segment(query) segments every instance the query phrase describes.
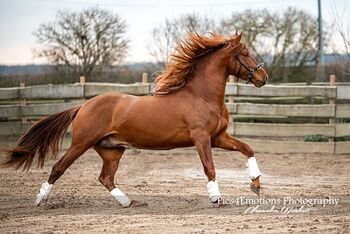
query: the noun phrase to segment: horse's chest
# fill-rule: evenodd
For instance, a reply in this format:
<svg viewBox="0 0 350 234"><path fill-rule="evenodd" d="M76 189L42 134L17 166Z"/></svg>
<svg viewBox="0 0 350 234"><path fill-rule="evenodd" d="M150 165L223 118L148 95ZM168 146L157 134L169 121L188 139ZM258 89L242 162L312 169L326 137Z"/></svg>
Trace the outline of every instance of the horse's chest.
<svg viewBox="0 0 350 234"><path fill-rule="evenodd" d="M228 119L226 115L227 110L223 109L214 108L212 109L209 108L202 112L198 117L198 121L203 123L203 127L207 129L212 135L214 135L226 128L228 127Z"/></svg>
<svg viewBox="0 0 350 234"><path fill-rule="evenodd" d="M214 135L221 131L222 129L227 128L228 124L228 122L222 115L221 117L219 113L212 113L212 114L207 116L207 118L202 120L202 124L201 128L203 128L212 135Z"/></svg>
<svg viewBox="0 0 350 234"><path fill-rule="evenodd" d="M228 125L228 121L225 118L221 117L216 121L215 125L214 129L213 127L212 135L216 135L220 132L226 129L227 129Z"/></svg>

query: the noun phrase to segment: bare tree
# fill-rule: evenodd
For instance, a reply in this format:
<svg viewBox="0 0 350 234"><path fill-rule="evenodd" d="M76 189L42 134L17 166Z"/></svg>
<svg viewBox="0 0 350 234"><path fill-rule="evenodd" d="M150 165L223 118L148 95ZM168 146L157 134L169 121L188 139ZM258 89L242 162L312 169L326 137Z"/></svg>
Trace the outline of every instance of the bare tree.
<svg viewBox="0 0 350 234"><path fill-rule="evenodd" d="M164 65L167 59L173 48L174 44L177 39L178 35L178 27L175 23L168 19L166 19L162 24L152 30L152 40L151 44L149 48L150 55L155 58L156 62L159 64Z"/></svg>
<svg viewBox="0 0 350 234"><path fill-rule="evenodd" d="M154 57L158 64L164 65L167 61L168 56L172 53L177 41L181 37L187 32L194 32L203 33L212 32L215 27L215 21L207 17L201 17L196 14L185 14L178 18L172 19L167 19L162 23L156 27L152 30L152 39L150 43L149 48L150 55Z"/></svg>
<svg viewBox="0 0 350 234"><path fill-rule="evenodd" d="M228 19L223 19L220 23L219 32L226 34L231 34L236 31L240 31L243 32L244 38L245 43L250 47L252 51L259 55L262 49L258 50L266 45L264 40L268 34L269 28L271 23L270 22L269 12L266 10L259 10L257 11L247 10L240 13L233 13Z"/></svg>
<svg viewBox="0 0 350 234"><path fill-rule="evenodd" d="M238 30L243 32L245 41L260 58L264 58L266 64L267 64L270 77L274 80L282 79L287 82L291 76L305 75L306 67L313 64L316 60L318 35L317 28L317 19L304 11L293 8L289 8L283 12L270 12L266 10L259 10L253 11L249 10L239 13L234 13L230 18L224 19L221 23L221 32L230 33L234 30Z"/></svg>
<svg viewBox="0 0 350 234"><path fill-rule="evenodd" d="M40 57L47 57L49 61L61 67L68 67L70 71L81 74L88 77L92 72L99 71L105 66L119 62L125 56L128 45L128 41L125 37L126 25L124 21L117 15L105 10L93 7L79 12L59 11L55 21L47 23L41 24L35 34L38 40L44 47L40 50L34 53Z"/></svg>
<svg viewBox="0 0 350 234"><path fill-rule="evenodd" d="M317 19L306 12L292 8L289 8L281 14L275 13L271 18L272 25L271 26L270 36L274 38L273 41L272 61L270 68L270 74L281 77L286 82L292 75L306 75L302 72L305 66L314 64L316 61L318 48L317 41L318 43Z"/></svg>
<svg viewBox="0 0 350 234"><path fill-rule="evenodd" d="M333 73L337 73L337 79L343 81L350 81L350 24L345 24L344 16L347 16L347 7L344 7L342 14L339 13L339 9L336 6L335 2L331 1L333 20L334 24L333 28L335 36L338 37L338 45L332 45L333 51L338 61L334 62L330 67Z"/></svg>

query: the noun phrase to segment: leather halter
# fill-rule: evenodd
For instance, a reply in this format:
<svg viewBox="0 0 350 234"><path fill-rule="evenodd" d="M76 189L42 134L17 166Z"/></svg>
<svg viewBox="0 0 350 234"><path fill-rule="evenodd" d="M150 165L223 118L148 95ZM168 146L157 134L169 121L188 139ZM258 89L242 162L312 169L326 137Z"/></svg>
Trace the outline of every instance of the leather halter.
<svg viewBox="0 0 350 234"><path fill-rule="evenodd" d="M240 53L247 47L243 44L242 43L243 47L239 49L238 53L234 56L236 59L240 64L240 66L238 74L240 74L241 68L242 66L247 70L249 71L247 76L246 83L247 84L252 82L253 76L255 72L263 68L264 64L263 62L259 63L253 68L249 68L243 63L242 62L239 58ZM239 80L238 76L237 78L237 82Z"/></svg>

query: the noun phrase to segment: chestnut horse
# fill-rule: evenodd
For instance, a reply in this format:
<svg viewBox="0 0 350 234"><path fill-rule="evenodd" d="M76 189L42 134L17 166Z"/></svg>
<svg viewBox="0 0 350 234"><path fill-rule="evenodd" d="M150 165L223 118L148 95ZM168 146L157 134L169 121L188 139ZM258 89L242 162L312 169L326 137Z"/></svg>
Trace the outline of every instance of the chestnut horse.
<svg viewBox="0 0 350 234"><path fill-rule="evenodd" d="M72 138L71 145L65 153L54 165L47 182L43 183L37 197L36 206L47 199L53 185L73 162L92 146L103 160L103 165L99 180L111 193L114 198L124 207L128 207L132 202L114 183L114 178L120 160L127 146L143 149L170 149L195 146L197 150L208 180L207 188L211 202L218 202L220 197L212 156L212 148L216 147L232 151L239 151L248 158L248 172L252 181L251 189L258 194L260 190L260 172L255 159L253 150L246 144L236 139L226 132L229 124L229 115L225 103L225 90L227 78L230 74L260 87L266 84L268 77L265 71L252 55L245 44L241 42L241 34L228 37L215 34L209 36L189 33L186 39L179 42L164 71L155 81L154 95L141 97L118 93L107 93L94 97L82 105L47 117L40 120L20 138L16 146L8 150L8 160L2 163L0 167L11 167L29 169L33 161L37 161L39 166L43 166L47 155L54 157L58 153L61 140L70 124L72 123Z"/></svg>

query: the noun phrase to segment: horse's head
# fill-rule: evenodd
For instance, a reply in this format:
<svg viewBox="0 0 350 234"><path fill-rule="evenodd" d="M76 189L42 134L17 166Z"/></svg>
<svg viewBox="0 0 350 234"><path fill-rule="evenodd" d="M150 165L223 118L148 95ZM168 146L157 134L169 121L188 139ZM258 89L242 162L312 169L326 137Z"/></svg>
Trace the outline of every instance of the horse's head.
<svg viewBox="0 0 350 234"><path fill-rule="evenodd" d="M268 76L266 72L263 68L264 63L258 63L245 44L241 42L242 32L232 38L231 42L233 46L233 53L231 65L230 74L233 75L239 79L245 80L248 83L253 83L256 87L260 87L264 86L267 82Z"/></svg>

